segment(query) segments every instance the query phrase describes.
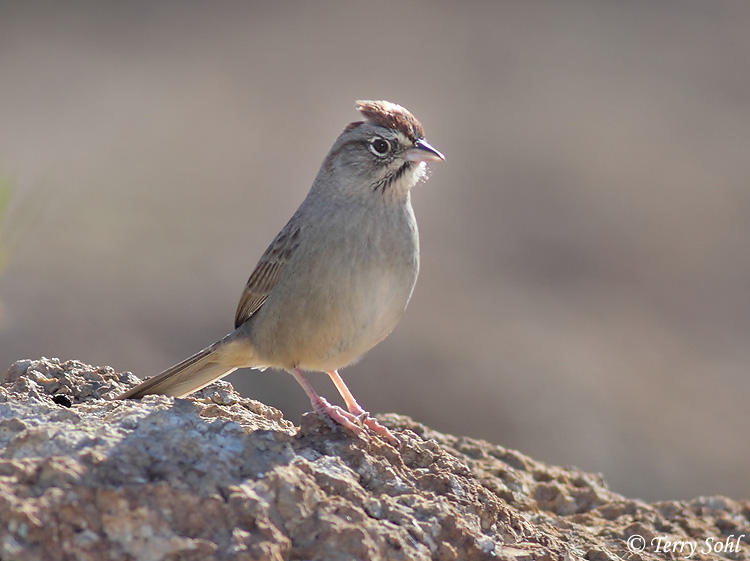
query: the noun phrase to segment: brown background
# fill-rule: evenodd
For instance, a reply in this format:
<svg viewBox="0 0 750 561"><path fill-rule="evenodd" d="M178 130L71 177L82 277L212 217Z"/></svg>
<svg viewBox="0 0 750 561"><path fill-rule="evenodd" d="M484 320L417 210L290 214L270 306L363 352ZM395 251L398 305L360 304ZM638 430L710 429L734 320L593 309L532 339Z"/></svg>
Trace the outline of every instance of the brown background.
<svg viewBox="0 0 750 561"><path fill-rule="evenodd" d="M428 140L448 157L413 195L422 235L422 272L410 308L391 338L343 373L355 394L373 412L397 411L441 429L517 448L542 460L603 472L615 490L642 498L689 498L702 493L748 498L750 357L750 191L750 3L746 2L524 1L509 2L240 2L0 3L0 173L16 190L13 209L2 225L5 244L17 238L1 278L0 364L45 355L109 365L144 376L156 373L229 331L237 299L256 260L305 195L323 156L344 125L356 118L354 99L383 98L404 104L424 122ZM244 371L230 378L244 393L281 408L295 422L310 404L287 374ZM311 375L314 384L331 398L336 394L323 375Z"/></svg>

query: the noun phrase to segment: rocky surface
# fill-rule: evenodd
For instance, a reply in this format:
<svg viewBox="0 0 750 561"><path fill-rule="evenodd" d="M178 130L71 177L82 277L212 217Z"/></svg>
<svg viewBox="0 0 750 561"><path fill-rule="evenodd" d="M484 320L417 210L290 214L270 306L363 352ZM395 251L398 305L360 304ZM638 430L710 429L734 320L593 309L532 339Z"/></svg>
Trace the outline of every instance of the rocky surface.
<svg viewBox="0 0 750 561"><path fill-rule="evenodd" d="M407 418L387 414L378 418L399 434L399 450L378 439L334 431L311 414L304 415L299 428L284 418L278 410L239 396L228 383L219 382L184 400L152 395L140 401L111 401L113 397L138 381L133 375L77 362L45 359L19 361L10 368L0 387L0 560L271 560L294 559L337 560L461 560L465 559L554 560L748 559L749 538L736 539L750 530L750 504L719 497L649 504L612 493L600 476L543 464L512 450L480 441L438 433Z"/></svg>

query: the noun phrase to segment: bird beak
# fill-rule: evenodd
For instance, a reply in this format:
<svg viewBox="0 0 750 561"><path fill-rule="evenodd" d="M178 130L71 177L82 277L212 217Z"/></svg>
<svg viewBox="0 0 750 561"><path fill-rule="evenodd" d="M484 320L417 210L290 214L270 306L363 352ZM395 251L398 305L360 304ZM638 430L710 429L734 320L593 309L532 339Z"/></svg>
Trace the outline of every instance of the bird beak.
<svg viewBox="0 0 750 561"><path fill-rule="evenodd" d="M406 151L404 157L407 161L416 163L421 162L436 162L445 160L445 156L424 140L421 139L416 142L414 146Z"/></svg>

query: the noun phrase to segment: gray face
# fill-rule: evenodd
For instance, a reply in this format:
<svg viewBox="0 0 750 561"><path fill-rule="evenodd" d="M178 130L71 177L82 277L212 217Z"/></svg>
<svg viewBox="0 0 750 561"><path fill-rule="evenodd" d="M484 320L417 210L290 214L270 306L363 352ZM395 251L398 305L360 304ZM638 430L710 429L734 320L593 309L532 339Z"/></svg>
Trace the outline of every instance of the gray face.
<svg viewBox="0 0 750 561"><path fill-rule="evenodd" d="M417 179L414 173L422 167L405 159L405 152L415 145L401 132L370 123L364 123L343 133L331 151L332 163L350 192L355 191L371 192L376 191L386 193L395 189L407 192Z"/></svg>

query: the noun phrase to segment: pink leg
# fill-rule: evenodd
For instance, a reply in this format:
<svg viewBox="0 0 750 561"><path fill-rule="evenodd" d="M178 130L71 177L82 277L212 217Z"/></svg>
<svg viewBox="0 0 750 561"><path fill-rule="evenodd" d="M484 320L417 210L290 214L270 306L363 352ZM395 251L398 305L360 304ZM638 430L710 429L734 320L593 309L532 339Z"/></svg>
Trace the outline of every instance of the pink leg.
<svg viewBox="0 0 750 561"><path fill-rule="evenodd" d="M391 444L398 444L398 441L392 433L375 419L370 417L368 412L363 409L358 403L336 370L327 372L345 402L350 413L355 416L372 431L388 440Z"/></svg>
<svg viewBox="0 0 750 561"><path fill-rule="evenodd" d="M298 368L288 371L296 380L300 384L310 400L314 411L333 428L337 424L346 428L355 434L360 434L364 431L357 423L357 417L332 404L317 394Z"/></svg>

